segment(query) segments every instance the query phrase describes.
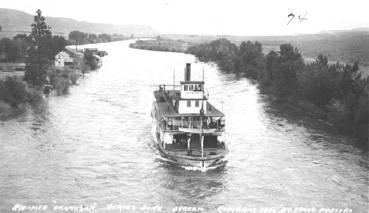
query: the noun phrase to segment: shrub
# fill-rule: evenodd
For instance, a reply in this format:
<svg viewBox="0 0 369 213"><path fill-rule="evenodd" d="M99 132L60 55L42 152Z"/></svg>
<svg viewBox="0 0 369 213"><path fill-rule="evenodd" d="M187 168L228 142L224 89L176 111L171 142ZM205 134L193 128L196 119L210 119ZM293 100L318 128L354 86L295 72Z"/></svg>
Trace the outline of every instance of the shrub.
<svg viewBox="0 0 369 213"><path fill-rule="evenodd" d="M70 71L69 74L69 78L71 82L72 85L75 85L80 77L80 75L77 71L73 70L74 71Z"/></svg>
<svg viewBox="0 0 369 213"><path fill-rule="evenodd" d="M87 50L84 54L84 61L87 66L90 67L91 70L94 70L98 68L98 61L96 57L97 56L94 56L92 52L88 51Z"/></svg>
<svg viewBox="0 0 369 213"><path fill-rule="evenodd" d="M0 81L0 100L2 100L7 103L11 104L12 107L18 107L19 104L27 101L27 94L28 96L27 86L25 82L17 79L14 77L7 77L4 81Z"/></svg>
<svg viewBox="0 0 369 213"><path fill-rule="evenodd" d="M70 82L67 76L65 75L58 75L55 80L54 85L53 84L55 91L56 89L56 93L59 97L59 95L64 95L69 93Z"/></svg>
<svg viewBox="0 0 369 213"><path fill-rule="evenodd" d="M38 90L34 88L28 88L28 95L27 93L28 101L31 103L38 103L42 101L43 99L43 92L40 90Z"/></svg>

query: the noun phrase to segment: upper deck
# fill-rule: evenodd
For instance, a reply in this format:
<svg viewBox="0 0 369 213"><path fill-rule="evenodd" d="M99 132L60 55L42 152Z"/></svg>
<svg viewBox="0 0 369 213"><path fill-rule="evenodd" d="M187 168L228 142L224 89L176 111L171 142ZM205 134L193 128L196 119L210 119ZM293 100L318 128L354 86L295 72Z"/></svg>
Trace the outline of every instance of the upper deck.
<svg viewBox="0 0 369 213"><path fill-rule="evenodd" d="M181 101L180 91L178 90L159 90L161 89L154 91L155 103L156 110L160 117L184 117L182 116L191 117L201 116L208 117L224 117L224 114L207 101L206 102L202 107L206 107L207 108L203 108L204 113L202 115L200 114L201 106L199 106L199 109L197 113L179 113L178 104L176 104L180 99Z"/></svg>
<svg viewBox="0 0 369 213"><path fill-rule="evenodd" d="M160 124L161 128L167 131L175 131L202 134L214 134L223 132L225 125L224 114L214 106L208 102L208 96L204 86L206 82L202 81L195 81L191 80L190 64L187 62L185 72L185 80L180 82L180 85L159 85L159 89L154 92L155 102L154 100L152 115ZM172 90L166 89L166 86L173 86Z"/></svg>

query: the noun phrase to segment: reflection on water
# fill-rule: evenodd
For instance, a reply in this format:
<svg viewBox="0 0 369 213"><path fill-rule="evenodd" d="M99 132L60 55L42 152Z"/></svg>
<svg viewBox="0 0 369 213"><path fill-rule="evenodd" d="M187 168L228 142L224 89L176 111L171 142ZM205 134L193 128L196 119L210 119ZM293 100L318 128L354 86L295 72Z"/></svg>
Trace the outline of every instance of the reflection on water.
<svg viewBox="0 0 369 213"><path fill-rule="evenodd" d="M127 48L128 41L95 45L109 52L100 71L88 74L66 97L50 97L46 103L28 108L0 121L0 212L9 210L16 203L29 204L92 205L105 206L109 204L178 206L182 205L203 207L211 212L221 205L235 207L351 207L357 212L363 212L367 209L368 195L368 167L366 154L347 143L353 139L334 134L308 119L274 106L260 93L255 85L244 79L237 79L233 76L221 74L214 65L197 62L191 55L136 50ZM151 134L151 121L149 113L151 108L153 84L172 83L172 72L176 71L177 81L181 80L185 62L193 62L194 78L201 79L202 69L206 69L205 78L211 102L225 112L230 152L226 167L205 172L191 171L176 167L162 160L154 144Z"/></svg>

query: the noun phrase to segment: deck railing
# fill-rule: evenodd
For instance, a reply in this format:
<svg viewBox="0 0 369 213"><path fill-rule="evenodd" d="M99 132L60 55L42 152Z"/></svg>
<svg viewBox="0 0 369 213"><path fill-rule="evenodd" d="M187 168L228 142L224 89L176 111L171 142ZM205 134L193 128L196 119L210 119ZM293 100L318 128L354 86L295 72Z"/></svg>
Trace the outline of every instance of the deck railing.
<svg viewBox="0 0 369 213"><path fill-rule="evenodd" d="M174 120L170 120L167 122L162 122L163 127L167 130L172 130L176 131L180 129L193 129L198 130L202 129L206 131L206 130L223 131L225 126L222 122L221 119L213 120L203 119L202 121L200 120L178 120L172 119Z"/></svg>

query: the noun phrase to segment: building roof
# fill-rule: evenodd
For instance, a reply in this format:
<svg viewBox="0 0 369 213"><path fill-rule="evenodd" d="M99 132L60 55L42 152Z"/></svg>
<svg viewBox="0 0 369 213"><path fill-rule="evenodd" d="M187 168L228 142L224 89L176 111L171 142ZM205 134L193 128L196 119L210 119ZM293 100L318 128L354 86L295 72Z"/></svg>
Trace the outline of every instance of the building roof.
<svg viewBox="0 0 369 213"><path fill-rule="evenodd" d="M61 51L55 55L55 58L61 55L63 56L67 56L71 57L72 55L67 51L63 51L65 50Z"/></svg>

